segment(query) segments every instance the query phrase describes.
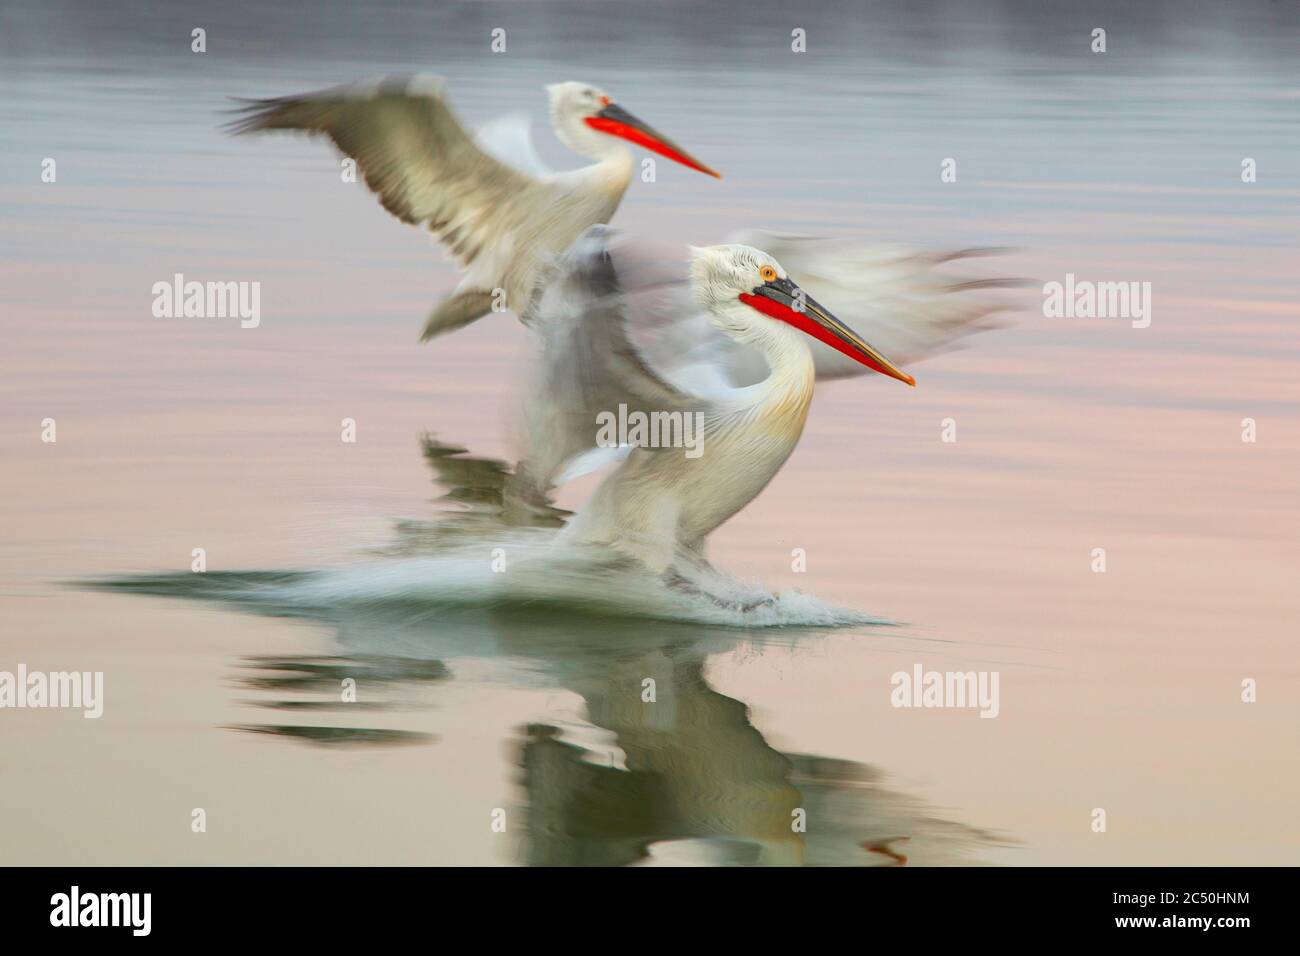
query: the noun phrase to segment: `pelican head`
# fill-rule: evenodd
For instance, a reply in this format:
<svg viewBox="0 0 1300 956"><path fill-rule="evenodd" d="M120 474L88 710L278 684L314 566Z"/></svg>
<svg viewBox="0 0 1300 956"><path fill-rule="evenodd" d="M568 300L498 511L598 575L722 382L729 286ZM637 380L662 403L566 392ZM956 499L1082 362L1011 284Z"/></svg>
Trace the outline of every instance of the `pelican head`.
<svg viewBox="0 0 1300 956"><path fill-rule="evenodd" d="M722 329L737 339L748 342L785 336L790 327L813 337L871 369L914 386L915 378L905 373L791 281L786 272L772 256L750 246L732 244L691 248L691 284L696 299Z"/></svg>
<svg viewBox="0 0 1300 956"><path fill-rule="evenodd" d="M620 107L608 93L593 85L575 81L548 85L552 123L558 138L577 153L601 159L609 152L609 137L618 137L669 158L688 167L718 178L720 174L696 159L674 142Z"/></svg>

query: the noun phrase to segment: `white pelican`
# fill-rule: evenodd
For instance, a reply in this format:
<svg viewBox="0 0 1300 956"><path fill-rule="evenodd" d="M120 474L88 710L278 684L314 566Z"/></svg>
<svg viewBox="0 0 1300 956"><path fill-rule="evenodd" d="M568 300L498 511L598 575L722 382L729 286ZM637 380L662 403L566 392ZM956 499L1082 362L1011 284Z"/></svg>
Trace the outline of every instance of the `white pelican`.
<svg viewBox="0 0 1300 956"><path fill-rule="evenodd" d="M518 131L496 126L497 137L514 136L512 163L491 154L491 144L468 134L445 101L441 78L421 76L392 78L298 96L248 101L229 130L239 133L286 129L326 135L354 161L385 209L403 221L430 229L450 250L467 272L461 284L427 317L422 341L470 323L497 307L525 315L550 263L590 226L609 222L632 178L635 162L623 139L717 178L721 176L662 134L621 108L605 91L586 83L568 82L548 86L551 120L557 137L572 150L596 161L592 165L566 172L545 172L527 142L526 122L520 146Z"/></svg>
<svg viewBox="0 0 1300 956"><path fill-rule="evenodd" d="M601 482L591 499L560 534L573 542L612 548L684 584L683 570L708 567L703 554L706 537L758 495L782 466L800 438L812 398L816 371L810 345L818 342L865 368L913 385L915 380L798 286L774 256L740 243L690 249L688 262L649 243L629 241L606 227L593 227L567 254L532 315L543 346L525 409L526 458L520 469L526 495L545 495L552 486L583 470L621 458L621 464ZM590 451L600 443L598 421L618 409L658 419L672 435L671 422L699 424L698 455L677 447L652 447L634 442Z"/></svg>

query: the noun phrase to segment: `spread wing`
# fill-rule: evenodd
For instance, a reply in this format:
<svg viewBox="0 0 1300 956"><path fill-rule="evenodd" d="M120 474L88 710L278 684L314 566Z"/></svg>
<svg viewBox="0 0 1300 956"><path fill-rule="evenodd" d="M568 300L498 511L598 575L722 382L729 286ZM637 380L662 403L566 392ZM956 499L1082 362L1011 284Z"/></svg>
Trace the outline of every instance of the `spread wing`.
<svg viewBox="0 0 1300 956"><path fill-rule="evenodd" d="M434 77L389 77L374 83L340 87L306 95L248 101L228 129L238 134L284 129L328 136L343 153L355 160L366 182L386 210L406 223L422 225L434 233L466 267L495 247L507 245L519 225L551 202L552 187L490 155L465 131L444 99L441 80Z"/></svg>
<svg viewBox="0 0 1300 956"><path fill-rule="evenodd" d="M982 294L987 290L1010 289L1020 282L1003 278L964 280L943 274L939 268L952 261L988 254L995 250L967 250L939 253L921 253L897 247L873 245L854 240L782 236L756 230L732 236L731 240L767 251L784 267L794 281L891 360L904 367L929 356L951 349L959 338L996 326L988 317L1008 306L1004 298ZM870 370L819 342L810 339L818 380L865 374Z"/></svg>
<svg viewBox="0 0 1300 956"><path fill-rule="evenodd" d="M589 228L562 257L533 314L533 327L540 339L540 352L524 408L525 456L530 477L544 488L561 479L562 468L580 455L587 468L563 470L563 480L625 454L627 449L603 448L594 455L584 454L598 447L598 415L617 415L621 406L630 412L701 412L707 417L726 405L735 388L766 376L766 365L756 369L742 347L715 327L693 301L687 282L687 247L632 240L605 225Z"/></svg>

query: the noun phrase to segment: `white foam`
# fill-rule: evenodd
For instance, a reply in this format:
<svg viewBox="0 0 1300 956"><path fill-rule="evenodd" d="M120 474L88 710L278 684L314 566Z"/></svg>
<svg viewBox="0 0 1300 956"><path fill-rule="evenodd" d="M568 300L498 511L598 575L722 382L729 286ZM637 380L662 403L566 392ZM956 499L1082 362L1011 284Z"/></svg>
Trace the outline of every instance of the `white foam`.
<svg viewBox="0 0 1300 956"><path fill-rule="evenodd" d="M304 608L344 605L505 606L543 605L620 617L651 618L737 627L844 627L888 622L851 610L831 606L797 589L774 594L710 569L695 569L671 583L663 576L598 549L567 544L550 532L533 530L496 535L468 544L459 544L428 556L386 558L343 568L324 570L259 587L248 599Z"/></svg>

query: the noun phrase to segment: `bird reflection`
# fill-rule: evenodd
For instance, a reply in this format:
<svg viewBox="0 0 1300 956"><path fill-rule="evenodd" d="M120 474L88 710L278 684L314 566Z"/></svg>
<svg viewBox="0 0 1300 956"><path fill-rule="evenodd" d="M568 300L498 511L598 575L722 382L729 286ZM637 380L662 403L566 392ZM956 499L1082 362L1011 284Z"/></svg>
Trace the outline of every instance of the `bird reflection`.
<svg viewBox="0 0 1300 956"><path fill-rule="evenodd" d="M554 671L584 702L586 725L540 720L524 728L518 759L527 827L521 860L531 865L898 865L909 860L924 864L972 861L980 848L1004 842L999 837L935 816L919 801L882 786L880 771L860 763L776 750L752 723L747 705L714 689L704 677L707 659L744 641L762 642L763 634L733 634L733 630L618 622L605 631L606 644L596 640L567 655ZM507 625L501 632L514 653L522 652L511 633L528 642L534 637Z"/></svg>
<svg viewBox="0 0 1300 956"><path fill-rule="evenodd" d="M527 796L526 862L533 864L623 864L651 860L795 864L803 861L803 827L798 818L803 796L791 781L794 765L790 758L771 747L751 723L746 705L713 689L704 678L705 654L697 649L701 641L727 642L726 636L705 634L689 628L657 642L654 626L619 628L618 644L639 649L618 656L596 652L568 659L564 684L582 697L590 724L609 733L609 749L569 739L554 724L538 723L528 727L520 753L521 781Z"/></svg>
<svg viewBox="0 0 1300 956"><path fill-rule="evenodd" d="M248 704L292 713L315 714L330 712L376 711L402 709L400 703L390 700L350 699L338 690L349 680L373 689L408 683L425 683L447 679L448 671L440 661L412 661L400 658L354 656L287 656L262 655L244 659L235 682L241 688L256 693ZM242 724L230 728L240 731L284 737L324 746L415 744L433 742L434 735L398 729L294 724ZM322 694L317 698L299 696L304 694Z"/></svg>
<svg viewBox="0 0 1300 956"><path fill-rule="evenodd" d="M438 746L435 736L404 727L339 726L323 718L328 714L383 713L407 723L437 699L463 659L501 661L505 672L523 663L533 679L572 691L583 704L574 715L539 714L511 742L523 829L518 862L534 865L887 865L974 862L980 850L1003 842L999 837L937 816L916 799L884 787L881 772L867 765L775 749L754 725L747 705L716 690L706 679L706 663L715 654L798 642L809 634L789 629L752 629L582 615L556 608L507 606L420 607L357 603L302 606L249 601L258 580L280 585L286 574L151 576L103 583L113 589L220 601L245 611L303 617L329 627L338 642L331 654L261 656L239 660L233 682L255 706L291 713L302 722L247 723L233 729L326 747ZM391 551L418 554L507 519L509 468L426 436L421 449L437 483L460 509L443 519L401 524ZM542 505L532 517L540 525L562 521L564 512ZM353 703L341 699L339 685L350 676L363 691Z"/></svg>

